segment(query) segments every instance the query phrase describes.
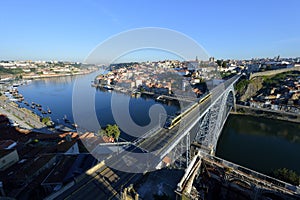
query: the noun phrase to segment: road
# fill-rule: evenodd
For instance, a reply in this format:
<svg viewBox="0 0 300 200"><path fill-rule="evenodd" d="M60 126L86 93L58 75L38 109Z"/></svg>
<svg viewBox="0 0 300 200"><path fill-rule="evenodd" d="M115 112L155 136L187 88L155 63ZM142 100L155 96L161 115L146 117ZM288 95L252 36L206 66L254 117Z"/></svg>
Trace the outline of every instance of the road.
<svg viewBox="0 0 300 200"><path fill-rule="evenodd" d="M8 116L8 118L9 118L15 121L22 127L29 129L35 128L37 129L44 128L45 126L41 121L40 123L39 117L35 116L32 112L31 114L30 111L26 112L22 110L16 106L11 105L10 103L6 103L6 101L2 99L0 101L0 112Z"/></svg>

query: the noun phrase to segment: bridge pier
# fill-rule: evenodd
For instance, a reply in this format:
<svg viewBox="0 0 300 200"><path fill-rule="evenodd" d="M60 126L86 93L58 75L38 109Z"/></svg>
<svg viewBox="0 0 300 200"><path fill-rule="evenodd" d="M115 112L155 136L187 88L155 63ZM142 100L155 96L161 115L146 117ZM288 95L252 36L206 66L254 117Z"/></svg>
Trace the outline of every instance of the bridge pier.
<svg viewBox="0 0 300 200"><path fill-rule="evenodd" d="M189 133L184 137L183 137L173 150L169 153L168 153L166 157L168 157L175 166L179 168L184 168L188 167L190 162L191 156L190 134Z"/></svg>

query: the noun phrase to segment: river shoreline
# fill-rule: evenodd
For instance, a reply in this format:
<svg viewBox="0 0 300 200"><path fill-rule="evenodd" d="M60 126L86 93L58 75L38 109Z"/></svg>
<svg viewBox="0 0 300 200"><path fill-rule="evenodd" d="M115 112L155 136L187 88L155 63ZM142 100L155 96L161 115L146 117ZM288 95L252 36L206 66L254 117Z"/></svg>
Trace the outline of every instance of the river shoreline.
<svg viewBox="0 0 300 200"><path fill-rule="evenodd" d="M29 130L38 130L45 133L52 133L52 131L49 131L45 124L41 122L41 116L40 116L35 112L31 110L25 106L24 105L20 107L18 103L10 102L9 102L8 98L3 95L0 99L0 113L4 114L5 115L10 119L20 125L20 126ZM71 77L69 76L86 75L94 72L98 70L96 69L91 69L93 70L84 71L76 73L70 74L48 74L29 76L23 76L23 80L32 80L30 79L36 80L46 78ZM9 87L12 87L14 83L11 83Z"/></svg>
<svg viewBox="0 0 300 200"><path fill-rule="evenodd" d="M29 109L25 108L22 108L18 107L18 105L13 102L8 102L7 98L3 97L1 97L0 100L0 113L5 115L10 119L16 122L22 127L28 129L39 128L37 129L45 128L45 125L40 121L40 117L34 113L32 113Z"/></svg>
<svg viewBox="0 0 300 200"><path fill-rule="evenodd" d="M270 119L278 120L282 121L291 122L295 123L300 124L300 115L295 113L281 112L276 111L262 108L256 108L247 106L237 105L236 106L236 111L231 111L230 115L231 114L236 115L242 115L258 117L262 117Z"/></svg>
<svg viewBox="0 0 300 200"><path fill-rule="evenodd" d="M37 75L39 74L31 75L23 75L22 79L34 79L47 78L51 78L64 77L71 76L84 75L92 73L98 70L96 69L92 69L94 70L91 70L75 73L58 74L41 74Z"/></svg>

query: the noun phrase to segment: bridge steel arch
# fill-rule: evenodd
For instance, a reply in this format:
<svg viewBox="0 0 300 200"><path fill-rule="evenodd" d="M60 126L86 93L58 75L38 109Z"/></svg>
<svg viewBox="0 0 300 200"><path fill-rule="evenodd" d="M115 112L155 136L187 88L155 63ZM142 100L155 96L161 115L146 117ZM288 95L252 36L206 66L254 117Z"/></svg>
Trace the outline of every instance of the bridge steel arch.
<svg viewBox="0 0 300 200"><path fill-rule="evenodd" d="M230 109L235 108L235 95L233 84L229 85L223 94L218 97L211 105L207 110L204 117L200 120L198 125L199 127L197 134L194 140L196 142L200 144L204 147L211 150L210 154L214 154L216 149L218 140L220 136L222 129L230 113Z"/></svg>
<svg viewBox="0 0 300 200"><path fill-rule="evenodd" d="M216 149L217 143L223 127L229 114L231 109L235 107L235 96L234 85L241 76L238 75L228 80L214 88L210 91L211 95L211 101L209 105L203 110L199 110L199 113L196 119L192 122L186 122L187 119L183 119L181 123L181 130L178 130L181 132L174 142L165 148L163 152L159 155L161 160L167 155L173 161L177 160L181 157L185 156L185 163L187 167L189 165L190 155L190 142L195 142L199 143L203 147L202 150L208 152L206 153L214 154ZM196 134L192 135L191 130L196 127ZM191 124L188 126L184 125L186 124Z"/></svg>

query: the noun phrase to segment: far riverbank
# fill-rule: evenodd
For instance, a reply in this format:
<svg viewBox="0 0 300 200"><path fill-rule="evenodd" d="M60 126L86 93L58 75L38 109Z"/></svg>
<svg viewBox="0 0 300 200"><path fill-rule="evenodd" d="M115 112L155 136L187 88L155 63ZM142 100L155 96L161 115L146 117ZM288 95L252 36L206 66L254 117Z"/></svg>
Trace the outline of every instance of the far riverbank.
<svg viewBox="0 0 300 200"><path fill-rule="evenodd" d="M34 79L47 78L51 78L64 77L71 76L84 75L92 73L98 70L96 67L95 69L83 71L75 73L61 73L57 74L53 73L49 74L41 74L27 75L23 75L22 78L25 79Z"/></svg>
<svg viewBox="0 0 300 200"><path fill-rule="evenodd" d="M291 122L297 123L300 123L300 115L295 113L279 111L262 108L257 108L248 106L238 105L237 103L236 107L236 111L232 111L231 114L238 115L246 115L258 117L262 117L272 119Z"/></svg>

